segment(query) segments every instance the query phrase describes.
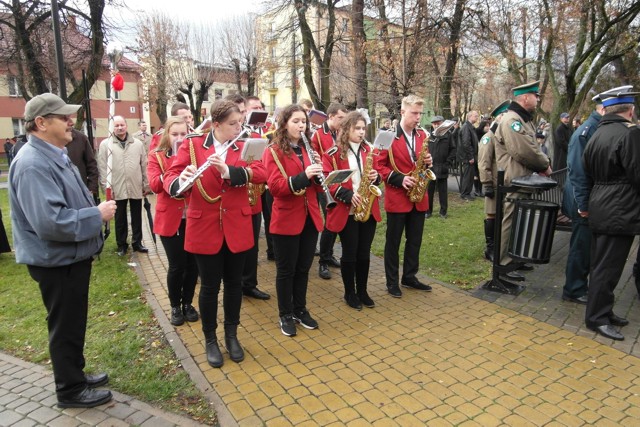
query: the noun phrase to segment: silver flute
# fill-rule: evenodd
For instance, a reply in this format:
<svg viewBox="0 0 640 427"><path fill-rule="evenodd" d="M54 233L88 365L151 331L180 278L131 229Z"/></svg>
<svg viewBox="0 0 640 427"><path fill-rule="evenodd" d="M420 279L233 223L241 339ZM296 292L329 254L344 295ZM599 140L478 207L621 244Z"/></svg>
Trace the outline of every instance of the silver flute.
<svg viewBox="0 0 640 427"><path fill-rule="evenodd" d="M175 197L179 196L191 186L204 172L206 170L214 163L208 158L194 173L193 175L182 183L176 192ZM247 131L245 128L238 136L231 141L222 149L220 153L214 153L220 156L224 155L229 148L234 145L236 141L242 137Z"/></svg>
<svg viewBox="0 0 640 427"><path fill-rule="evenodd" d="M335 207L337 203L332 196L328 188L325 183L325 177L323 172L318 173L318 178L324 192L326 199L326 208L331 209ZM309 155L311 162L316 163L315 158L316 152L312 148L306 136L304 131L301 131L301 137L306 149Z"/></svg>

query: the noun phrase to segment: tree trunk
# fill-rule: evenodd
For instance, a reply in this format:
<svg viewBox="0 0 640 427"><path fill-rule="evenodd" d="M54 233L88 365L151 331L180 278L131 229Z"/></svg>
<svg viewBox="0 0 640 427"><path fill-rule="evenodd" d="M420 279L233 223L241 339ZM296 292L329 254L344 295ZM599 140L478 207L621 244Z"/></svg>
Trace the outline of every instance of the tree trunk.
<svg viewBox="0 0 640 427"><path fill-rule="evenodd" d="M366 46L366 35L364 29L364 0L354 0L352 6L352 22L353 42L355 65L356 106L359 108L368 108L368 90L367 69Z"/></svg>
<svg viewBox="0 0 640 427"><path fill-rule="evenodd" d="M456 0L454 15L451 24L451 30L449 38L449 44L450 48L447 53L444 76L442 78L442 84L440 90L441 96L439 100L439 112L447 117L452 117L453 113L451 109L451 91L453 86L458 58L458 50L460 42L461 29L465 8L466 0Z"/></svg>

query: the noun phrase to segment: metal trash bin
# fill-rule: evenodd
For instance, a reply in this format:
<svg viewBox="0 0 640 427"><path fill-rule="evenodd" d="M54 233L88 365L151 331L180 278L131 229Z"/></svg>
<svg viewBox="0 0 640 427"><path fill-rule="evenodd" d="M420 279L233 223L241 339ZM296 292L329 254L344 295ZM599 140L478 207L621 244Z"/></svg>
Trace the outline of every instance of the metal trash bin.
<svg viewBox="0 0 640 427"><path fill-rule="evenodd" d="M530 199L517 199L515 207L508 250L510 256L518 261L539 264L544 264L549 262L555 231L555 226L559 205L554 203Z"/></svg>

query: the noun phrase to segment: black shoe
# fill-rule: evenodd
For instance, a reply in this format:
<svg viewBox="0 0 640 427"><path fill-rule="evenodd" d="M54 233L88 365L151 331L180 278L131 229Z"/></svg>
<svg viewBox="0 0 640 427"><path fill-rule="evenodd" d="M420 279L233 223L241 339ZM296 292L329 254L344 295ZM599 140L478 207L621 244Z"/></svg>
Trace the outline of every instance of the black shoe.
<svg viewBox="0 0 640 427"><path fill-rule="evenodd" d="M462 198L462 199L466 201L473 201L475 200L475 196L471 195L465 195L460 197Z"/></svg>
<svg viewBox="0 0 640 427"><path fill-rule="evenodd" d="M397 284L392 286L387 285L387 289L389 294L393 297L397 298L401 298L402 296L402 292Z"/></svg>
<svg viewBox="0 0 640 427"><path fill-rule="evenodd" d="M531 265L526 263L522 263L518 266L517 270L522 271L533 271L534 269L535 268Z"/></svg>
<svg viewBox="0 0 640 427"><path fill-rule="evenodd" d="M117 255L121 257L126 255L127 251L128 251L128 247L126 246L119 246L117 250Z"/></svg>
<svg viewBox="0 0 640 427"><path fill-rule="evenodd" d="M216 368L220 368L224 362L223 357L218 344L216 335L206 340L206 350L207 360L210 366Z"/></svg>
<svg viewBox="0 0 640 427"><path fill-rule="evenodd" d="M624 340L624 336L619 332L611 325L607 324L608 325L602 325L594 327L590 327L588 328L603 336L611 339L620 341Z"/></svg>
<svg viewBox="0 0 640 427"><path fill-rule="evenodd" d="M412 288L429 292L432 291L432 287L417 280L409 282L401 282L402 286Z"/></svg>
<svg viewBox="0 0 640 427"><path fill-rule="evenodd" d="M237 325L225 325L225 345L229 354L231 360L238 363L244 360L245 354L243 349L238 340L237 335Z"/></svg>
<svg viewBox="0 0 640 427"><path fill-rule="evenodd" d="M89 388L96 388L107 384L109 380L108 375L105 373L101 373L93 375L89 374L85 374L85 380Z"/></svg>
<svg viewBox="0 0 640 427"><path fill-rule="evenodd" d="M322 279L326 280L330 280L331 278L331 273L329 270L327 265L325 264L319 264L319 275Z"/></svg>
<svg viewBox="0 0 640 427"><path fill-rule="evenodd" d="M187 304L182 306L182 312L185 320L189 322L195 322L199 320L199 315L195 308L190 304Z"/></svg>
<svg viewBox="0 0 640 427"><path fill-rule="evenodd" d="M629 321L626 319L618 316L613 313L612 312L609 316L609 320L611 324L611 325L616 326L623 327L628 325Z"/></svg>
<svg viewBox="0 0 640 427"><path fill-rule="evenodd" d="M307 329L318 329L318 323L312 318L307 310L303 310L293 314L293 319Z"/></svg>
<svg viewBox="0 0 640 427"><path fill-rule="evenodd" d="M446 213L440 213L440 217L444 219L448 218L448 214Z"/></svg>
<svg viewBox="0 0 640 427"><path fill-rule="evenodd" d="M178 326L183 325L185 321L184 316L182 309L178 306L171 308L171 312L170 323L174 326Z"/></svg>
<svg viewBox="0 0 640 427"><path fill-rule="evenodd" d="M375 302L371 299L366 291L362 291L357 293L358 297L362 304L366 307L371 308L375 307Z"/></svg>
<svg viewBox="0 0 640 427"><path fill-rule="evenodd" d="M586 305L587 303L587 295L584 295L580 297L576 298L571 297L563 295L562 298L563 301L576 303L579 304Z"/></svg>
<svg viewBox="0 0 640 427"><path fill-rule="evenodd" d="M341 263L335 257L331 256L327 263L328 266L336 268L340 268L341 267Z"/></svg>
<svg viewBox="0 0 640 427"><path fill-rule="evenodd" d="M486 260L493 262L494 257L494 253L493 250L487 249L485 249L484 256Z"/></svg>
<svg viewBox="0 0 640 427"><path fill-rule="evenodd" d="M67 399L58 399L57 406L61 408L92 408L106 403L112 400L112 393L108 390L96 390L87 387L86 389Z"/></svg>
<svg viewBox="0 0 640 427"><path fill-rule="evenodd" d="M348 306L357 310L362 310L363 307L361 302L356 294L352 293L345 295L344 299Z"/></svg>
<svg viewBox="0 0 640 427"><path fill-rule="evenodd" d="M269 300L271 296L267 293L259 290L260 289L254 288L248 288L250 289L243 290L243 294L250 297L261 300Z"/></svg>
<svg viewBox="0 0 640 427"><path fill-rule="evenodd" d="M281 317L280 318L280 324L281 332L286 336L292 337L297 334L295 322L292 315L286 315Z"/></svg>
<svg viewBox="0 0 640 427"><path fill-rule="evenodd" d="M140 243L136 244L134 244L132 245L132 249L134 252L147 253L148 253L148 248L147 248L143 245Z"/></svg>
<svg viewBox="0 0 640 427"><path fill-rule="evenodd" d="M428 219L432 217L432 213L428 212L426 213L425 214L425 219Z"/></svg>
<svg viewBox="0 0 640 427"><path fill-rule="evenodd" d="M516 281L524 281L527 279L522 274L518 273L515 271L510 271L512 272L502 273L500 275L508 279Z"/></svg>

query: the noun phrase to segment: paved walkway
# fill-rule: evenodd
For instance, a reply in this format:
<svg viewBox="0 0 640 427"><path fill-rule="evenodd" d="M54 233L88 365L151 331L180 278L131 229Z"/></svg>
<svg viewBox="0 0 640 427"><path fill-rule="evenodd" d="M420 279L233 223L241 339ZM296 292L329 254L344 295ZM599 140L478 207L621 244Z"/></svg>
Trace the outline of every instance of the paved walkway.
<svg viewBox="0 0 640 427"><path fill-rule="evenodd" d="M582 307L559 302L560 259L530 275L527 291L516 298L472 292L484 299L426 278L434 287L431 294L407 289L400 300L386 294L382 259L372 258L369 291L377 307L356 312L344 304L338 270L331 281L318 279L316 262L311 269L307 306L320 324L319 330L300 329L296 338L284 337L279 330L274 286L275 266L265 255L262 236L259 270L260 288L274 296L267 302L244 298L239 336L247 357L240 365L229 360L220 339L226 364L220 369L211 368L206 361L203 336L199 322L172 328L168 321L169 304L165 285L166 261L162 247L138 258L141 280L158 317L185 368L197 384L213 400L222 425L312 426L365 425L393 426L450 425L480 426L503 425L635 425L640 417L640 359L627 353L636 354L635 339L640 321L631 311L635 302L620 307L618 314L628 315L632 323L623 330L632 340L620 345L596 337L592 332L583 330L577 320ZM557 232L555 250L559 258L569 234ZM564 312L568 320L560 320Z"/></svg>

